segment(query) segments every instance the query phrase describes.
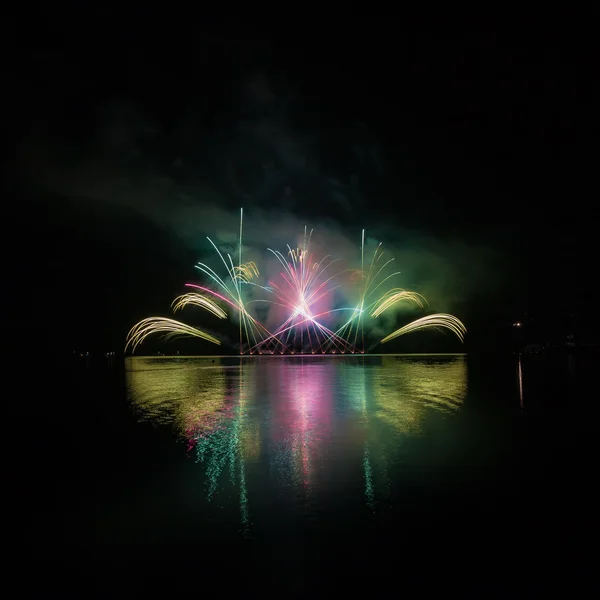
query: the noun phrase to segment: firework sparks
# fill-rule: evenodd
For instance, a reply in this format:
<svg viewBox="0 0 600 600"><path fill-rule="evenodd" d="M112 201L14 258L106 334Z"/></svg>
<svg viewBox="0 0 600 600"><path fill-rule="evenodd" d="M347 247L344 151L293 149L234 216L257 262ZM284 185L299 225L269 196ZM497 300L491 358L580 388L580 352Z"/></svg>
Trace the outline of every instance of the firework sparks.
<svg viewBox="0 0 600 600"><path fill-rule="evenodd" d="M275 300L266 300L272 304L285 308L288 316L275 331L258 345L259 352L274 352L270 342L275 342L280 353L289 349L292 353L309 351L312 355L323 350L323 346L333 346L335 351L344 352L353 348L351 344L324 325L321 320L341 310L351 310L323 308L323 303L341 284L336 283L339 273L332 274L332 266L339 261L326 256L317 262L309 250L312 233L305 230L302 248L288 248L287 257L279 251L268 248L284 269L280 274L282 284L269 281L269 288L275 296Z"/></svg>
<svg viewBox="0 0 600 600"><path fill-rule="evenodd" d="M240 354L307 353L365 353L365 327L368 335L368 320L377 318L390 309L404 303L423 309L428 303L420 293L394 287L381 294L381 286L388 286L400 272L388 268L395 258L384 260L380 242L365 266L365 231L362 230L360 255L361 269L337 270L338 260L327 255L317 260L310 251L312 232L305 229L302 247L293 248L288 245L286 253L270 248L266 248L277 260L281 268L278 281L269 280L267 285L259 284L260 270L254 261L242 262L243 208L240 213L238 264L234 264L231 254L224 254L211 239L207 238L225 268L225 277L205 263L198 262L195 267L209 279L208 285L185 284L195 290L177 297L171 305L174 313L188 306L200 307L219 319L227 318L226 306L238 314ZM178 336L193 336L213 343L220 344L217 338L200 330L169 318L154 317L142 320L129 331L125 347L133 350L151 334L162 333L168 339ZM452 315L441 313L420 318L398 329L379 341L384 343L402 335L430 328L451 331L463 342L466 331L464 324ZM249 312L248 306L253 303L263 303L286 310L278 328L270 331ZM348 307L333 308L335 291L341 288L345 296L354 294L355 303ZM248 300L246 292L250 288L265 297ZM325 323L336 323L337 329L332 329Z"/></svg>
<svg viewBox="0 0 600 600"><path fill-rule="evenodd" d="M194 337L200 338L218 345L221 344L220 340L209 334L193 327L172 319L160 317L151 317L143 320L138 323L129 331L126 341L125 352L131 345L132 351L150 335L157 333L164 334L166 340L179 336Z"/></svg>
<svg viewBox="0 0 600 600"><path fill-rule="evenodd" d="M235 267L234 268L235 277L240 281L244 283L249 283L253 278L258 278L259 272L257 265L254 261L250 261L246 263Z"/></svg>
<svg viewBox="0 0 600 600"><path fill-rule="evenodd" d="M217 317L222 319L227 317L226 312L212 299L197 293L188 293L178 297L173 301L172 306L174 312L180 310L189 305L201 307Z"/></svg>
<svg viewBox="0 0 600 600"><path fill-rule="evenodd" d="M351 282L361 282L358 286L359 292L359 299L348 320L336 331L336 335L351 340L354 333L354 351L357 347L359 330L361 335L361 345L360 352L364 353L364 318L371 308L380 301L374 301L369 304L369 300L376 291L389 280L401 272L397 271L386 275L386 267L394 261L393 257L382 263L380 262L384 254L381 250L381 243L375 248L368 270L365 272L364 261L364 253L365 231L362 229L361 244L361 269L352 271Z"/></svg>
<svg viewBox="0 0 600 600"><path fill-rule="evenodd" d="M401 289L394 289L387 292L376 302L375 306L370 315L375 318L381 315L385 311L400 302L404 302L408 301L413 303L422 308L426 302L425 298L421 295L417 293Z"/></svg>
<svg viewBox="0 0 600 600"><path fill-rule="evenodd" d="M266 291L270 290L249 280L259 275L258 268L253 261L243 264L241 262L241 237L239 256L240 264L234 265L231 255L227 254L227 260L211 239L207 238L217 253L226 269L227 276L224 280L211 267L204 263L197 263L196 268L208 276L216 286L222 290L223 294L219 294L206 287L194 286L227 302L238 310L240 322L240 331L245 333L246 338L251 346L250 351L254 350L262 339L269 334L268 330L253 317L247 310L242 289L246 285L253 285ZM243 354L243 339L240 333L240 354ZM240 224L240 236L242 230Z"/></svg>
<svg viewBox="0 0 600 600"><path fill-rule="evenodd" d="M448 329L458 337L462 342L466 333L466 328L460 320L452 315L441 313L426 316L416 320L400 328L383 339L381 343L387 342L399 336L430 328L441 329Z"/></svg>

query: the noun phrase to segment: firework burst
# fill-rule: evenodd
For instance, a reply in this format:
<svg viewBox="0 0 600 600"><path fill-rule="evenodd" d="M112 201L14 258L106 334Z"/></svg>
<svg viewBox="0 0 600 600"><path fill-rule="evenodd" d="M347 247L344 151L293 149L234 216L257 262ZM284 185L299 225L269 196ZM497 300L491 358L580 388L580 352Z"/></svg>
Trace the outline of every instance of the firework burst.
<svg viewBox="0 0 600 600"><path fill-rule="evenodd" d="M361 231L361 269L339 269L339 260L328 255L320 258L314 256L310 249L312 234L305 229L303 242L299 248L287 247L287 253L267 247L281 269L277 278L271 278L266 285L259 284L260 270L254 261L242 262L243 211L241 209L237 265L230 254L224 254L211 239L207 238L225 269L224 277L205 263L197 263L196 268L208 278L207 285L185 284L194 290L176 298L171 305L174 312L193 305L222 320L228 317L227 309L237 315L239 323L239 352L254 354L306 354L365 353L365 327L387 311L404 304L423 309L428 305L426 299L419 293L396 287L386 289L400 272L392 269L393 257L385 259L380 242L365 266L365 230ZM219 339L213 335L170 318L152 317L141 321L132 328L127 336L125 349L135 350L150 334L162 334L168 339L178 336L196 337L220 345ZM385 343L400 336L427 329L447 330L463 341L466 331L464 324L454 315L439 313L422 317L394 331L379 341ZM279 325L271 331L249 312L249 305L262 302L284 314ZM334 296L341 287L344 296L354 296L355 302L348 306L334 307ZM264 297L247 300L249 287Z"/></svg>

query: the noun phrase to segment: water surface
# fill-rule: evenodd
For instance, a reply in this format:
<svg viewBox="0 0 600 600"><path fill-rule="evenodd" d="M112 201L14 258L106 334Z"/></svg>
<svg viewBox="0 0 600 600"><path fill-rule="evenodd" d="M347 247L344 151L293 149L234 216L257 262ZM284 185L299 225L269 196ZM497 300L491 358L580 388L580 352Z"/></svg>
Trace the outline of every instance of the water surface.
<svg viewBox="0 0 600 600"><path fill-rule="evenodd" d="M304 578L294 571L299 566L316 573L333 560L355 568L385 564L391 569L401 554L426 565L430 560L497 556L506 547L519 554L564 556L581 549L597 529L597 494L595 490L597 405L588 358L561 355L553 359L506 357L501 359L458 355L415 355L409 356L291 357L150 357L80 365L70 371L64 407L56 406L54 424L43 431L65 450L60 459L44 454L54 466L54 483L61 510L60 535L71 548L92 549L100 559L128 563L134 559L182 560L207 554L257 564L283 580ZM30 529L30 536L52 539L42 533L50 518Z"/></svg>
<svg viewBox="0 0 600 600"><path fill-rule="evenodd" d="M140 422L167 427L180 442L178 450L192 480L186 482L187 527L197 536L235 537L238 532L246 536L305 537L337 527L343 531L349 522L371 521L380 512L383 519L392 507L392 499L406 495L406 490L424 485L435 469L439 485L456 459L454 436L461 425L453 422L467 398L467 364L465 356L440 357L314 358L276 357L240 359L128 358L126 368L127 393L132 409Z"/></svg>

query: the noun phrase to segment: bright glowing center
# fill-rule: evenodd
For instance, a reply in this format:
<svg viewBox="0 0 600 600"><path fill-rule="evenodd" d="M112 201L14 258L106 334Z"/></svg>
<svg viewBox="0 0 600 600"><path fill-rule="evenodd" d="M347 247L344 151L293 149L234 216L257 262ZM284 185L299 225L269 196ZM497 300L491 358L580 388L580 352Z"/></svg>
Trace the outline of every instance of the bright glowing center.
<svg viewBox="0 0 600 600"><path fill-rule="evenodd" d="M306 319L312 320L312 316L308 305L304 299L294 308L294 316L300 316Z"/></svg>

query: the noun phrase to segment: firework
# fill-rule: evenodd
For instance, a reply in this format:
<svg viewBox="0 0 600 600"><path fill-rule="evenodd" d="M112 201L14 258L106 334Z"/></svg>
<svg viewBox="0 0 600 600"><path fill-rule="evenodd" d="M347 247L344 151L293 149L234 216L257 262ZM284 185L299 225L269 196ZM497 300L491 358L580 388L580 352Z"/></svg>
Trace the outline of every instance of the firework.
<svg viewBox="0 0 600 600"><path fill-rule="evenodd" d="M417 293L401 289L394 289L387 292L376 302L375 306L370 315L375 318L381 315L385 311L400 302L411 302L422 308L426 302L425 298L421 295Z"/></svg>
<svg viewBox="0 0 600 600"><path fill-rule="evenodd" d="M320 258L314 256L310 248L312 233L305 230L301 247L287 246L287 253L267 247L281 268L277 280L271 278L266 285L259 284L260 270L254 261L242 262L243 208L240 212L240 223L237 265L230 254L223 253L211 239L207 238L225 269L224 277L206 263L198 262L195 267L209 279L206 285L185 284L195 290L177 297L171 305L174 313L188 306L198 307L220 319L228 318L227 309L236 313L239 323L239 354L330 353L365 353L365 327L390 309L405 304L424 309L428 303L422 294L396 287L385 290L400 272L392 270L393 257L385 259L380 242L365 266L365 229L361 236L361 268L339 270L339 260L328 255ZM167 339L177 336L192 336L217 344L219 340L208 333L169 318L154 317L145 319L132 328L127 336L126 347L133 350L150 335L156 333L165 335ZM399 336L430 328L449 331L463 341L466 329L463 323L453 315L439 313L422 317L398 329L379 341L385 343ZM254 303L262 303L286 311L278 327L270 331L249 312L248 307ZM344 307L334 307L334 294L340 287L346 297L354 295L355 303ZM247 300L249 287L264 297Z"/></svg>
<svg viewBox="0 0 600 600"><path fill-rule="evenodd" d="M426 316L418 319L402 327L381 340L381 344L387 342L399 336L430 328L439 329L448 329L458 337L463 342L466 329L460 320L452 315L440 313Z"/></svg>
<svg viewBox="0 0 600 600"><path fill-rule="evenodd" d="M227 273L227 278L221 278L216 271L204 263L199 262L195 267L208 276L214 285L224 293L219 293L207 287L197 286L192 286L214 296L216 298L226 302L236 309L239 315L240 341L240 354L243 354L243 337L242 332L244 332L249 343L251 353L256 348L260 341L271 333L249 313L246 307L243 291L244 286L251 285L268 292L267 288L251 281L255 277L259 274L256 264L251 261L242 265L241 238L243 213L242 211L240 222L239 265L234 265L231 255L227 254L227 260L211 239L207 238L219 256Z"/></svg>
<svg viewBox="0 0 600 600"><path fill-rule="evenodd" d="M140 344L151 334L159 333L164 334L166 340L179 336L195 337L200 338L218 345L221 344L220 340L209 334L193 327L172 319L160 317L151 317L143 320L136 324L128 333L126 343L125 352L130 345L133 351Z"/></svg>
<svg viewBox="0 0 600 600"><path fill-rule="evenodd" d="M235 277L240 281L244 283L250 283L253 278L258 278L259 274L259 270L254 261L250 261L246 263L235 267L234 268Z"/></svg>
<svg viewBox="0 0 600 600"><path fill-rule="evenodd" d="M365 314L369 314L370 310L380 302L379 300L370 301L374 293L389 280L401 273L397 270L386 275L386 268L395 260L392 258L381 262L384 254L381 248L381 243L377 246L373 254L368 270L365 270L364 261L364 249L365 231L363 228L361 238L361 269L352 271L352 281L358 281L359 299L357 305L353 308L349 319L335 332L338 336L354 340L353 351L357 349L359 330L361 339L360 352L364 354L364 328Z"/></svg>
<svg viewBox="0 0 600 600"><path fill-rule="evenodd" d="M174 312L180 310L189 305L201 307L221 319L226 318L227 316L226 312L212 299L200 294L194 293L188 293L178 297L173 301L172 306Z"/></svg>
<svg viewBox="0 0 600 600"><path fill-rule="evenodd" d="M268 248L284 269L280 274L283 283L277 284L269 280L269 288L275 296L274 300L265 300L271 304L283 307L289 315L278 328L257 346L261 353L277 350L281 353L289 349L294 354L298 346L301 353L309 350L313 355L327 345L331 345L341 352L353 348L351 344L324 325L321 321L336 312L350 309L328 309L323 304L324 300L331 297L332 292L341 285L335 282L339 274L333 272L333 265L339 261L326 255L317 262L309 250L312 229L308 235L305 228L303 247L294 249L289 246L287 256L279 251Z"/></svg>

